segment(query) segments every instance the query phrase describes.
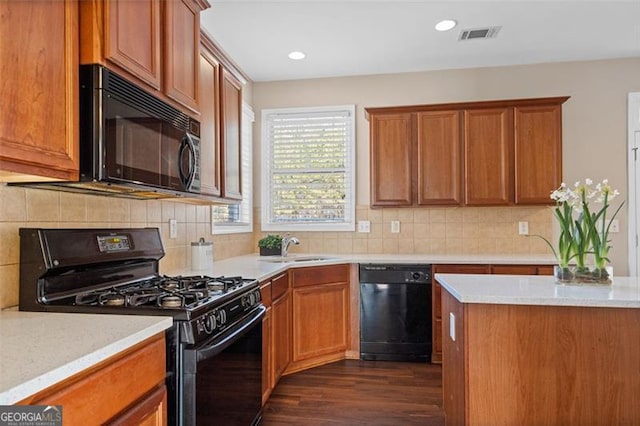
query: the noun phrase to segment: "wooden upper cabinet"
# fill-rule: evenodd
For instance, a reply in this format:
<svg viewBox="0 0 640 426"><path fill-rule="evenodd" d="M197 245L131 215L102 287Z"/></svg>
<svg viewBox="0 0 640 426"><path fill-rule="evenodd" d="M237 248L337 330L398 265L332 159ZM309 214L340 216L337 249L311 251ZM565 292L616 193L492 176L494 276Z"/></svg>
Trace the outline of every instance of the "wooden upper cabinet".
<svg viewBox="0 0 640 426"><path fill-rule="evenodd" d="M201 169L200 170L201 192L208 195L221 196L221 169L220 116L220 64L203 42L200 57L200 71L199 81L201 121L200 152Z"/></svg>
<svg viewBox="0 0 640 426"><path fill-rule="evenodd" d="M550 198L550 192L559 186L562 180L562 132L561 105L544 105L538 106L514 107L515 136L515 204L552 204L553 202Z"/></svg>
<svg viewBox="0 0 640 426"><path fill-rule="evenodd" d="M461 190L462 182L461 163L462 145L460 129L460 111L452 110L450 111L434 111L417 113L417 149L418 197L417 204L422 205L457 205L462 203Z"/></svg>
<svg viewBox="0 0 640 426"><path fill-rule="evenodd" d="M160 54L161 42L161 13L159 0L121 1L112 0L103 2L105 18L105 59L127 70L157 90L161 90L161 58Z"/></svg>
<svg viewBox="0 0 640 426"><path fill-rule="evenodd" d="M241 139L242 95L242 85L240 81L224 68L222 71L221 92L222 104L221 113L222 130L223 186L223 197L229 199L242 200L242 189L241 172L242 168L241 147Z"/></svg>
<svg viewBox="0 0 640 426"><path fill-rule="evenodd" d="M190 115L198 117L200 48L200 11L210 6L205 0L172 0L168 1L156 0L82 0L80 4L80 62L84 64L100 63L140 85L147 90Z"/></svg>
<svg viewBox="0 0 640 426"><path fill-rule="evenodd" d="M0 15L2 19L0 30L0 97L0 181L47 180L77 180L79 162L78 125L78 4L75 0L41 2L21 1L0 1Z"/></svg>
<svg viewBox="0 0 640 426"><path fill-rule="evenodd" d="M465 185L465 205L509 205L512 199L513 190L512 165L513 151L512 110L508 108L498 108L494 109L486 109L468 110L464 113Z"/></svg>
<svg viewBox="0 0 640 426"><path fill-rule="evenodd" d="M371 206L460 205L482 206L487 205L550 204L549 193L560 184L562 174L561 106L569 97L554 97L391 107L365 108L370 122L370 144Z"/></svg>
<svg viewBox="0 0 640 426"><path fill-rule="evenodd" d="M192 0L173 0L165 2L165 23L166 27L165 40L165 91L168 96L196 112L198 111L198 80L200 37L200 11L206 7L200 2Z"/></svg>
<svg viewBox="0 0 640 426"><path fill-rule="evenodd" d="M412 116L409 112L402 114L383 114L370 116L370 157L371 179L371 206L410 206L413 202L412 188L413 174L412 161L413 157L413 143Z"/></svg>

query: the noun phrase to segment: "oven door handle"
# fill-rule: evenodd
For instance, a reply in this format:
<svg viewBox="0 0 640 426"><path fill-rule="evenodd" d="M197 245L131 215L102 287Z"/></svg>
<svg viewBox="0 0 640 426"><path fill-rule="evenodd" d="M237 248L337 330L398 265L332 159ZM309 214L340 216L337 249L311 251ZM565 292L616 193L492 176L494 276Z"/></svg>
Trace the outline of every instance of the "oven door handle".
<svg viewBox="0 0 640 426"><path fill-rule="evenodd" d="M219 339L214 340L211 344L197 349L197 362L204 361L217 355L223 351L245 334L257 324L261 322L266 311L265 307L261 305L250 317L244 319L239 328L235 329L230 333Z"/></svg>

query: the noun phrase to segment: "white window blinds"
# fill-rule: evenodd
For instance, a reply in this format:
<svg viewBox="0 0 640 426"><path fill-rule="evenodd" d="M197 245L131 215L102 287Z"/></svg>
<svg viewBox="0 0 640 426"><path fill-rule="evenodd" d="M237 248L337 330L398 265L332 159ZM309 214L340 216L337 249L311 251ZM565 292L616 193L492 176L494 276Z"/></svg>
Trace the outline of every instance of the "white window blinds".
<svg viewBox="0 0 640 426"><path fill-rule="evenodd" d="M263 230L354 230L355 196L355 131L354 106L340 106L338 107L304 108L263 111L263 146L267 149L263 158Z"/></svg>

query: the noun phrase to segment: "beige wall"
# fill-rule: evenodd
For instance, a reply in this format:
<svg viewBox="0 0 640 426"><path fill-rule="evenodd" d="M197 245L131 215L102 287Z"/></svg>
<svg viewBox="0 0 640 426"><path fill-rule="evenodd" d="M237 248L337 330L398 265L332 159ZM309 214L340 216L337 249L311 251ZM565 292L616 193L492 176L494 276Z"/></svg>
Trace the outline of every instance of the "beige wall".
<svg viewBox="0 0 640 426"><path fill-rule="evenodd" d="M539 232L549 238L553 222L549 208L497 208L369 209L368 123L364 118L364 107L495 99L570 95L571 99L564 105L564 177L569 182L586 177L599 180L606 177L626 196L626 98L628 92L640 91L640 58L633 59L476 69L249 84L244 97L256 111L255 136L255 200L258 223L260 200L260 112L264 108L348 104L357 104L357 219L372 221L371 234L345 233L302 233L303 244L292 251L359 253L484 253L501 254L524 253L546 253L546 247L539 241L517 236L517 220L530 220L531 232ZM10 187L0 184L0 308L17 304L19 250L18 227L130 227L155 226L161 228L167 255L161 262L161 272L170 273L190 265L190 243L202 236L215 242L215 258L219 259L253 252L260 233L210 237L208 207L188 205L163 201L138 201ZM620 234L614 235L612 255L616 274L627 274L626 211L622 210ZM178 239L168 239L168 221L171 217L178 220ZM401 234L388 234L389 220L401 219Z"/></svg>
<svg viewBox="0 0 640 426"><path fill-rule="evenodd" d="M421 104L463 101L558 96L572 96L563 107L563 157L564 179L569 182L589 177L595 180L606 178L627 198L626 149L626 105L628 92L640 91L640 58L627 59L531 65L338 78L259 83L253 83L253 105L256 116L254 136L255 158L260 159L260 143L261 109L268 108L351 104L357 105L357 204L365 207L369 202L368 122L364 119L364 107ZM613 235L611 253L616 274L628 274L627 260L626 211L621 214L621 233ZM260 206L260 166L258 161L254 170L255 196L256 206ZM426 230L423 238L433 238Z"/></svg>
<svg viewBox="0 0 640 426"><path fill-rule="evenodd" d="M214 242L214 255L217 260L254 252L253 234L240 234L224 236L212 236L210 230L210 208L206 206L198 206L165 201L155 201L133 200L41 190L10 187L0 184L0 309L16 305L18 301L19 255L19 243L18 228L23 227L76 228L81 227L155 227L160 228L166 255L160 262L160 273L178 273L189 266L191 261L190 243L196 241L201 237ZM168 226L169 219L177 219L177 238L169 239Z"/></svg>

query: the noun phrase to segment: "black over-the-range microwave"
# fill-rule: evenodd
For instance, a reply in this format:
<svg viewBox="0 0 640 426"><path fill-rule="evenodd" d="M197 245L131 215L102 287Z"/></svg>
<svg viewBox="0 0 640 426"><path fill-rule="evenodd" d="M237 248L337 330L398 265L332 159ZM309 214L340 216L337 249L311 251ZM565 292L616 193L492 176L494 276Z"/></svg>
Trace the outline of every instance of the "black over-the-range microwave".
<svg viewBox="0 0 640 426"><path fill-rule="evenodd" d="M80 89L80 182L68 182L34 183L38 187L76 192L108 194L136 198L190 197L200 195L200 123L194 119L103 66L95 65L80 65L79 79Z"/></svg>

